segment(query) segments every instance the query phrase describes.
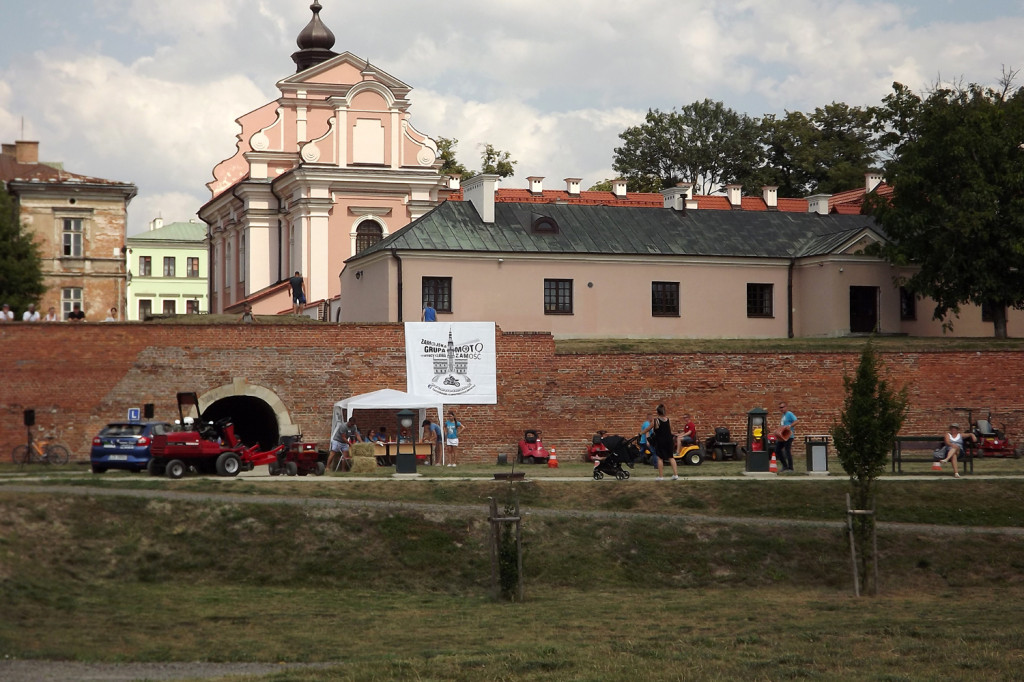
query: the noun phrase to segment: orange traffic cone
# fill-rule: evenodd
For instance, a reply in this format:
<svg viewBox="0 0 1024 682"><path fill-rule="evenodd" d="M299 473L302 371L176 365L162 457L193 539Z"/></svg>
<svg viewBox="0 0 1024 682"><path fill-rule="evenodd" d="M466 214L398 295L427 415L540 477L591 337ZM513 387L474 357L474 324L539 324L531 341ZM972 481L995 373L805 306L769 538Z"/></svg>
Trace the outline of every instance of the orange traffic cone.
<svg viewBox="0 0 1024 682"><path fill-rule="evenodd" d="M770 462L769 471L771 473L778 473L778 468L777 461L775 453L772 453Z"/></svg>
<svg viewBox="0 0 1024 682"><path fill-rule="evenodd" d="M551 447L547 464L548 468L558 468L558 464L555 449Z"/></svg>
<svg viewBox="0 0 1024 682"><path fill-rule="evenodd" d="M941 462L941 460L934 460L932 466L932 470L935 471L942 471Z"/></svg>

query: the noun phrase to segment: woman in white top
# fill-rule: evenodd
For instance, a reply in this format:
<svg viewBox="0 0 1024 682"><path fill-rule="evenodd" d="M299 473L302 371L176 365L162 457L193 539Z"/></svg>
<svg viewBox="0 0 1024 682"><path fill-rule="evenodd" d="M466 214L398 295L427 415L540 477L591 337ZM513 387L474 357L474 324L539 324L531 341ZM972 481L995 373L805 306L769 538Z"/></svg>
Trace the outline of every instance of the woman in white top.
<svg viewBox="0 0 1024 682"><path fill-rule="evenodd" d="M59 319L56 313L55 307L51 306L46 314L43 319L44 322L57 322Z"/></svg>
<svg viewBox="0 0 1024 682"><path fill-rule="evenodd" d="M953 469L955 478L960 478L958 471L958 456L963 452L964 444L964 436L960 432L959 425L954 423L950 425L950 430L944 438L947 450L947 456L940 462L952 462ZM968 433L968 437L974 440L977 440L973 433Z"/></svg>

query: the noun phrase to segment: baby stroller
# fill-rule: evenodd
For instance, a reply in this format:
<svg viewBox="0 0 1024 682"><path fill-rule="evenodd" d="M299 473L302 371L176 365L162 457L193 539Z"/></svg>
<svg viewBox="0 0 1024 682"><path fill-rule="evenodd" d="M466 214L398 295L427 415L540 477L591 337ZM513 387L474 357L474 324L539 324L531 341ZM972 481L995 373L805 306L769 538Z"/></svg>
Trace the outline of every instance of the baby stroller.
<svg viewBox="0 0 1024 682"><path fill-rule="evenodd" d="M607 450L607 455L598 460L593 469L593 479L598 480L603 479L605 475L613 476L619 480L627 480L630 476L629 472L622 468L623 462L632 468L640 453L636 445L637 437L626 439L620 436L613 435L602 438L601 442Z"/></svg>

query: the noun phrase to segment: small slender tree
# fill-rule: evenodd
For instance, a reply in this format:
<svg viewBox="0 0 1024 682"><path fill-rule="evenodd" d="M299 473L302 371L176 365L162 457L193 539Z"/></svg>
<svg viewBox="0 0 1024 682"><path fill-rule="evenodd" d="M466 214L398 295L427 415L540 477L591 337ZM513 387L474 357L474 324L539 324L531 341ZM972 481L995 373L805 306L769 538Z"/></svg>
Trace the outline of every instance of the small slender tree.
<svg viewBox="0 0 1024 682"><path fill-rule="evenodd" d="M852 501L855 509L866 510L874 508L876 480L883 473L895 439L905 419L908 402L906 385L897 390L879 375L884 366L869 341L862 352L855 376L844 376L845 398L840 421L831 429L837 456L844 470L850 477ZM867 583L868 568L874 561L872 539L876 519L872 514L854 516L854 539L860 548L857 569L861 584L872 594L878 585Z"/></svg>
<svg viewBox="0 0 1024 682"><path fill-rule="evenodd" d="M483 146L483 150L481 154L482 163L481 172L485 174L495 174L503 178L510 177L515 174L515 165L519 162L512 160L509 152L496 149L492 144L488 143Z"/></svg>

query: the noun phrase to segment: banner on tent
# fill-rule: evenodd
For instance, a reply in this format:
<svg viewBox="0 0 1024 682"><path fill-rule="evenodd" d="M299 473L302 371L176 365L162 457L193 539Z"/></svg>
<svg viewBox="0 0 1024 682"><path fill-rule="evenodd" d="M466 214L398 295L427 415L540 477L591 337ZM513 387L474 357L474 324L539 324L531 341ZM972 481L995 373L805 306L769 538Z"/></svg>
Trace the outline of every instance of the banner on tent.
<svg viewBox="0 0 1024 682"><path fill-rule="evenodd" d="M494 322L406 322L405 326L407 377L407 393L414 395L440 397L445 404L497 404L496 377L496 327Z"/></svg>

